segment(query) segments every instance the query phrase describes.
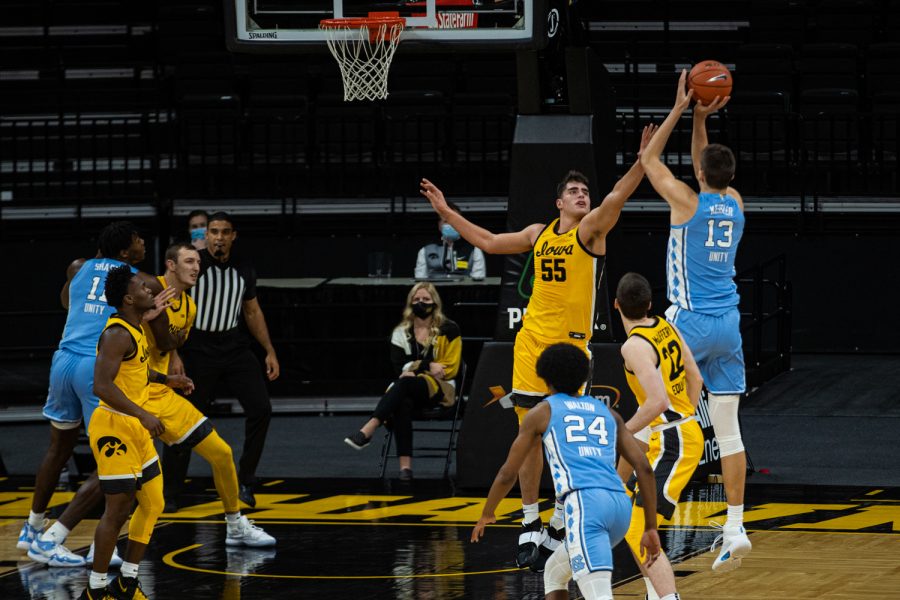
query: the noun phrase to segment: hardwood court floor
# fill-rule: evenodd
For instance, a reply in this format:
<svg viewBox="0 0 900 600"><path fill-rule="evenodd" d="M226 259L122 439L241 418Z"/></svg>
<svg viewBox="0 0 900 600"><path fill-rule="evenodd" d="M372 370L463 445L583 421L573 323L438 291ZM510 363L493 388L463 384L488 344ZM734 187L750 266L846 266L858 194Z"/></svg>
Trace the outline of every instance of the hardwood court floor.
<svg viewBox="0 0 900 600"><path fill-rule="evenodd" d="M143 587L151 598L242 599L317 597L391 599L542 599L542 577L514 568L513 552L517 536L519 500L511 499L499 506L501 519L480 544L468 543L471 526L479 517L483 495L452 494L438 481L418 481L412 486L391 481L333 480L271 480L260 489L257 508L245 512L279 540L276 549L226 549L221 508L208 480L193 481L188 507L161 519L140 570ZM739 570L720 576L708 569L714 555L707 552L717 532L708 522L725 519L721 485L693 485L672 521L663 528L664 543L676 569L681 597L713 600L740 598L764 600L809 598L878 599L893 597L900 586L900 490L838 487L749 486L746 524L755 548ZM0 479L0 599L19 598L76 599L88 579L85 569L49 569L29 562L15 547L16 536L30 505L30 480ZM617 548L613 590L617 598L643 598L643 584L624 549ZM96 519L82 523L70 536L69 547L80 552L87 551ZM63 491L55 494L53 511L57 514L73 494Z"/></svg>

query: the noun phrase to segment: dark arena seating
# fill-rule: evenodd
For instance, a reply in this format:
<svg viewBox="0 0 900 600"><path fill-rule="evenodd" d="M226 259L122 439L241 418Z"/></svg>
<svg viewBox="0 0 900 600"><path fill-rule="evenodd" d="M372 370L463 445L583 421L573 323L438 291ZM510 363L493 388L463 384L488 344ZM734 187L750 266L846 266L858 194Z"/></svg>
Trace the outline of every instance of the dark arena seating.
<svg viewBox="0 0 900 600"><path fill-rule="evenodd" d="M251 50L235 48L232 0L5 0L0 8L0 247L7 264L0 304L0 510L7 520L0 532L0 597L50 598L46 582L11 545L28 507L48 428L41 416L50 364L66 319L58 295L71 261L96 254L99 231L112 220L130 220L139 227L148 251L140 270L162 273L166 247L188 237L187 216L192 210L227 211L236 219L237 248L254 259L260 305L280 361L281 377L268 383L274 415L260 480L258 520L280 540L274 580L262 578L276 555L243 557L186 545L220 524L208 471L191 466L190 508L157 529L146 561L156 570L155 598L176 598L175 589L204 598L280 598L303 596L378 598L543 598L541 578L514 567L511 541L518 532L518 492L487 546L467 544L487 487L460 496L465 479L490 483L517 429L507 409L500 427L487 420L510 388L511 343L535 274L486 252L487 278L440 281L445 312L461 326L465 371L454 407L418 414L417 433L442 420L450 428L417 443L440 447L435 469L415 466L417 481L433 479L427 492L397 481L391 432L378 464L376 451L349 455L342 437L364 422L394 377L387 342L411 287L418 248L440 241L437 216L419 191L423 177L434 182L468 219L493 232L516 231L533 222L534 206L552 209L561 157L588 147L594 207L636 161L643 126L666 119L680 72L711 58L729 67L735 84L728 107L708 119L709 140L730 146L738 162L733 186L742 193L747 224L735 265L748 391L740 403L749 459L747 512L756 509L760 548L794 529L860 537L858 556L898 556L900 477L888 439L900 424L896 383L900 333L894 307L900 297L900 0L460 0L468 11L536 4L560 10L562 34L540 48L400 43L390 69L387 99L345 102L342 75L327 47ZM644 274L653 286L653 311L665 311L669 208L644 178L609 236L599 304L607 307L602 327L595 326L593 373L616 378L614 405L633 411L620 362L624 330L612 302L616 284L628 271ZM726 520L717 446L704 408L707 443L704 467L687 492L693 507L663 526L680 584L712 575L704 551L715 539L709 520ZM840 565L823 574L806 555L798 588L784 591L760 574L797 558L789 552L744 558L745 586L714 597L827 598L833 581L865 569L842 563L843 540L821 543ZM685 111L661 159L677 178L697 189L691 155L691 111ZM231 391L217 388L209 413L239 457L242 409ZM82 436L47 516L57 516L95 464ZM873 588L852 580L832 597L888 597L900 589L895 563L866 575ZM616 594L643 598L642 579L619 548L613 580ZM572 117L572 141L550 127L527 129L533 117ZM416 10L414 0L341 0L384 10ZM408 542L414 547L409 563L370 554ZM246 0L248 5L328 4L335 0ZM417 572L483 576L444 584ZM360 532L362 522L398 525L391 534ZM701 597L716 584L704 579L683 597ZM86 555L90 537L80 530L72 549ZM788 547L821 549L791 538ZM543 514L554 504L541 495Z"/></svg>

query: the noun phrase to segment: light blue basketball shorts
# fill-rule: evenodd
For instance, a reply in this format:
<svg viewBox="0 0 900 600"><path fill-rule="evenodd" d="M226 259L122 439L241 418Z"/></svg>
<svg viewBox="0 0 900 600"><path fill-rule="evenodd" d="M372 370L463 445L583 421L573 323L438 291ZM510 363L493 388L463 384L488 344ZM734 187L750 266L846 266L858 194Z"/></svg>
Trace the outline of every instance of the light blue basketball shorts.
<svg viewBox="0 0 900 600"><path fill-rule="evenodd" d="M667 310L665 314L668 321L676 326L695 358L707 389L711 394L743 394L746 390L745 369L740 330L740 314L736 306L720 316L707 315L686 310L673 304Z"/></svg>
<svg viewBox="0 0 900 600"><path fill-rule="evenodd" d="M622 491L613 491L597 488L572 491L565 498L566 546L574 579L578 582L580 578L599 571L611 571L613 567L612 548L623 539L629 527L632 509L631 499Z"/></svg>
<svg viewBox="0 0 900 600"><path fill-rule="evenodd" d="M54 353L51 365L48 395L43 411L44 417L67 428L83 421L86 429L94 410L99 406L99 399L93 392L94 367L97 356L85 356L60 349Z"/></svg>

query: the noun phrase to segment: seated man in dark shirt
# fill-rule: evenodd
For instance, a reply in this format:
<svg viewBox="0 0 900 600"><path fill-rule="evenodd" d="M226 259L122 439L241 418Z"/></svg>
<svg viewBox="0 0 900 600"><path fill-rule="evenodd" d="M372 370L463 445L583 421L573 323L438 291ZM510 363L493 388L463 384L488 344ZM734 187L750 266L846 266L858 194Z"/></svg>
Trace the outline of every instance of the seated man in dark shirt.
<svg viewBox="0 0 900 600"><path fill-rule="evenodd" d="M441 218L438 222L438 227L441 234L441 242L426 245L419 250L415 270L415 279L429 279L450 276L467 276L473 279L485 279L485 263L482 251L461 238L459 233ZM462 214L459 208L451 202L447 204L457 213Z"/></svg>

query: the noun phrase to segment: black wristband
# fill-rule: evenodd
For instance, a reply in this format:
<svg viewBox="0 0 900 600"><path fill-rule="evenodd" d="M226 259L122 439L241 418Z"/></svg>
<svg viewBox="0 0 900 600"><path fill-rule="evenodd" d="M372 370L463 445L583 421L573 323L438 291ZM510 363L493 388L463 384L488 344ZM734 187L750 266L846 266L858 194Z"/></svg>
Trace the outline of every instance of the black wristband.
<svg viewBox="0 0 900 600"><path fill-rule="evenodd" d="M154 383L161 384L165 384L167 381L167 375L164 374L159 372L154 371L153 382Z"/></svg>

